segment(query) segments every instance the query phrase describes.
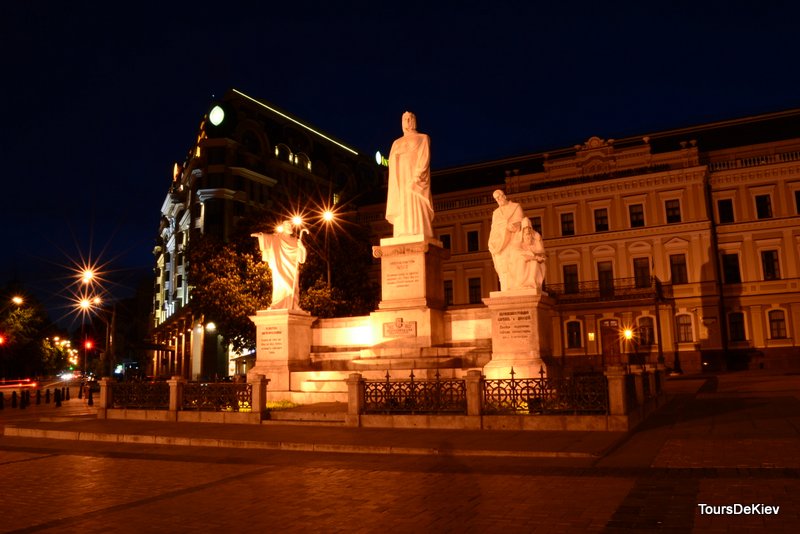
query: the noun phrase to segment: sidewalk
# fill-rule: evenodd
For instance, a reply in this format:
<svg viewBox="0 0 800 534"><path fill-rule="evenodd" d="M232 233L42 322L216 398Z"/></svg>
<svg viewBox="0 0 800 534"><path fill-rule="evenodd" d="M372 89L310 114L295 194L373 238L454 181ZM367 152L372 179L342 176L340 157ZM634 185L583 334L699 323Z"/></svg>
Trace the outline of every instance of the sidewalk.
<svg viewBox="0 0 800 534"><path fill-rule="evenodd" d="M542 432L359 428L270 423L259 425L250 425L119 420L100 420L89 415L92 409L79 400L68 401L63 408L39 415L29 406L27 418L6 420L10 410L0 411L0 423L5 437L56 439L138 444L343 453L585 459L613 466L636 464L656 467L771 466L800 467L800 375L778 374L754 371L721 375L701 375L667 380L666 388L671 401L632 432Z"/></svg>

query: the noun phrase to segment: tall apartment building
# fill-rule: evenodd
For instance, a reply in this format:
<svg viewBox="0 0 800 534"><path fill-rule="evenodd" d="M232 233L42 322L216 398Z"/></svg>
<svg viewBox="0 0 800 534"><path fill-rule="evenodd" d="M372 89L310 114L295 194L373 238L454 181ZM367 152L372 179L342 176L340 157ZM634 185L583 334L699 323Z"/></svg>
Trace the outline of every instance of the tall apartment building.
<svg viewBox="0 0 800 534"><path fill-rule="evenodd" d="M190 379L219 377L244 372L254 359L254 355L240 355L233 360L211 324L191 308L191 282L186 257L186 249L192 238L200 234L210 234L224 241L241 218L265 209L275 214L276 221L299 203L332 205L381 184L382 171L374 162L343 143L266 102L231 89L222 99L211 103L209 111L202 119L197 136L182 164L176 164L171 185L161 208L161 219L155 249L155 278L151 339L154 348L151 367L147 373L159 376L179 375Z"/></svg>
<svg viewBox="0 0 800 534"><path fill-rule="evenodd" d="M441 170L433 172L436 235L452 253L444 263L444 295L450 307L482 306L482 299L500 288L487 246L496 189L503 189L511 200L520 203L535 228L542 234L547 254L546 291L555 299L557 316L553 320L554 344L551 364L576 371L600 368L608 362L662 360L670 367L688 372L729 367L797 367L800 363L800 109L612 140L593 137L573 147ZM391 228L383 219L382 204L360 209L361 222L371 225L374 242L391 235Z"/></svg>

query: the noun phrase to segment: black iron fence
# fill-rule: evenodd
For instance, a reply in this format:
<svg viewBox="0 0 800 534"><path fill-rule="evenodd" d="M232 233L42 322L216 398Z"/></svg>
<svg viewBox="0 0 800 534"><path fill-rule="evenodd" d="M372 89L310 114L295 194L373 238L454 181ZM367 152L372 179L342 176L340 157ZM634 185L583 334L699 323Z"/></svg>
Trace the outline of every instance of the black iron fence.
<svg viewBox="0 0 800 534"><path fill-rule="evenodd" d="M527 414L536 415L559 414L608 414L608 383L606 377L600 374L565 378L547 378L542 375L538 378L517 378L512 368L509 379L481 379L481 386L477 389L482 414ZM467 382L462 379L443 379L438 376L432 380L417 380L412 371L409 379L392 380L388 372L385 380L363 382L362 414L467 414Z"/></svg>
<svg viewBox="0 0 800 534"><path fill-rule="evenodd" d="M516 378L512 369L510 379L484 379L484 396L483 411L487 414L605 414L608 410L608 387L606 378L602 375L579 376L564 378Z"/></svg>
<svg viewBox="0 0 800 534"><path fill-rule="evenodd" d="M114 383L110 390L110 407L120 409L145 409L164 410L169 409L170 391L169 385L165 382L123 382L121 383Z"/></svg>
<svg viewBox="0 0 800 534"><path fill-rule="evenodd" d="M215 383L199 383L191 382L182 384L182 395L178 400L181 410L216 411L247 412L252 411L252 384L223 382ZM110 408L123 409L135 409L168 410L170 405L170 384L162 381L154 382L113 382L109 384L110 392Z"/></svg>
<svg viewBox="0 0 800 534"><path fill-rule="evenodd" d="M391 380L388 371L384 381L364 381L364 390L363 413L370 414L384 413L419 414L465 414L467 410L466 387L465 381L461 379L443 379L437 374L435 379L428 379L422 380L416 379L412 371L409 379Z"/></svg>
<svg viewBox="0 0 800 534"><path fill-rule="evenodd" d="M252 385L247 383L235 383L222 382L218 383L188 383L183 386L182 410L217 411L247 412L252 411Z"/></svg>

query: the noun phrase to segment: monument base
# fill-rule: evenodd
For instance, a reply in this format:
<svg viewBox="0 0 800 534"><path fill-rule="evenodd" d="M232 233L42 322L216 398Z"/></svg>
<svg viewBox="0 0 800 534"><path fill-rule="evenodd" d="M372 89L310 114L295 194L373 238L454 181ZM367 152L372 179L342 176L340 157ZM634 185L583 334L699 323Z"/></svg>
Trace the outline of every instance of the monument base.
<svg viewBox="0 0 800 534"><path fill-rule="evenodd" d="M543 359L552 355L552 329L551 320L554 301L546 294L536 289L525 289L490 293L490 297L483 300L490 310L492 330L492 360L482 369L486 378L509 378L513 367L515 378L536 378L547 375L547 367Z"/></svg>
<svg viewBox="0 0 800 534"><path fill-rule="evenodd" d="M381 279L382 299L379 305L379 310L415 307L428 307L440 310L444 308L444 294L441 264L443 258L446 253L441 242L433 238L418 235L381 239L380 246L373 247L373 256L381 260Z"/></svg>
<svg viewBox="0 0 800 534"><path fill-rule="evenodd" d="M280 309L278 310L258 310L255 316L250 316L250 320L256 325L256 362L254 367L248 371L248 376L258 374L265 375L270 381L269 385L270 397L274 393L291 391L293 385L291 381L291 371L309 366L312 339L311 326L314 320L307 311Z"/></svg>

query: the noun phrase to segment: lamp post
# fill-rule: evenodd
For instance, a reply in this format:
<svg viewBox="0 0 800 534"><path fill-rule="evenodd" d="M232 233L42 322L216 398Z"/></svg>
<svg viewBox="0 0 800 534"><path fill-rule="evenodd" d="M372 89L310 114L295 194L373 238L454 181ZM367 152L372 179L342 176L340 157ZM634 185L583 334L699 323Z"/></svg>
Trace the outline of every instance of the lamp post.
<svg viewBox="0 0 800 534"><path fill-rule="evenodd" d="M327 272L327 285L329 289L331 286L331 269L330 260L329 237L329 233L331 230L331 225L335 219L335 215L333 211L327 208L322 214L322 218L326 225L325 232L325 256Z"/></svg>

